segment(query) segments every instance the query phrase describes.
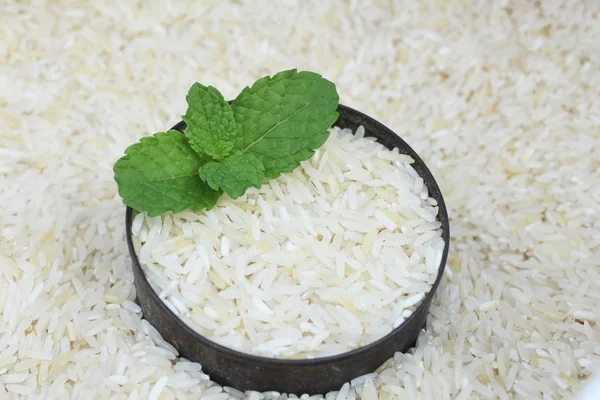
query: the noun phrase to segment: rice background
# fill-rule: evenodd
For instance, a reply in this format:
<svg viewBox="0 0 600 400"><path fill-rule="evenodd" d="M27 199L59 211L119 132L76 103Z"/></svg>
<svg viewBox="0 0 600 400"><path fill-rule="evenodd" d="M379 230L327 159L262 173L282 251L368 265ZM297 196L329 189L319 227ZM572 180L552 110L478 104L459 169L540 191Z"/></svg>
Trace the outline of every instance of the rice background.
<svg viewBox="0 0 600 400"><path fill-rule="evenodd" d="M328 397L397 398L569 398L600 363L600 203L600 3L596 1L305 1L99 2L3 0L0 7L0 398L164 398L226 399L229 395L211 383L199 368L152 342L153 332L135 307L131 272L124 239L123 210L111 169L126 147L145 135L174 126L185 109L185 95L192 82L214 85L229 99L260 77L289 68L316 70L337 84L341 103L370 114L400 134L428 163L442 189L450 212L452 236L448 273L433 304L427 329L413 354L398 355L377 374Z"/></svg>

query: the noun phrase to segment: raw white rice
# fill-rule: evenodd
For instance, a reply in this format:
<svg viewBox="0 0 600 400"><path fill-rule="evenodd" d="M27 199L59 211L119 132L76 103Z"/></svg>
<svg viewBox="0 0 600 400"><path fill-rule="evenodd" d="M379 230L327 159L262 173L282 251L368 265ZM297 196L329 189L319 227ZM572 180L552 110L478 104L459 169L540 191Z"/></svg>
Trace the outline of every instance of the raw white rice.
<svg viewBox="0 0 600 400"><path fill-rule="evenodd" d="M372 138L363 138L366 130L361 125L354 136L351 131L332 127L330 138L313 156L292 173L267 182L259 189L252 188L235 201L225 196L209 212L170 214L152 218L140 213L133 219L134 241L140 262L156 292L176 314L183 316L199 333L216 342L238 350L263 356L283 358L312 358L345 352L377 340L402 324L429 291L437 275L444 244L437 216L438 207L430 204L426 187L411 165L413 160L395 150L388 150Z"/></svg>
<svg viewBox="0 0 600 400"><path fill-rule="evenodd" d="M165 399L197 399L224 391L196 364L175 356L153 364L145 356L158 346L144 332L141 315L124 304L136 298L124 235L124 209L114 184L112 165L139 137L171 127L185 108L185 93L193 81L215 86L230 100L256 78L292 67L319 72L336 83L342 102L383 122L404 138L429 165L445 196L452 227L452 246L445 277L433 301L427 325L414 351L396 355L371 377L380 400L480 398L519 399L569 399L600 366L600 276L599 147L600 83L600 2L593 0L549 1L443 0L402 1L207 1L190 3L172 0L111 2L3 0L0 7L0 376L15 383L0 382L0 399L145 399L162 376L185 375L176 387L167 383L160 396ZM366 379L352 381L346 399L361 398ZM107 319L113 324L93 337L85 334ZM272 392L263 394L268 399L300 397ZM326 397L331 400L343 391L335 391ZM86 245L77 251L77 237Z"/></svg>

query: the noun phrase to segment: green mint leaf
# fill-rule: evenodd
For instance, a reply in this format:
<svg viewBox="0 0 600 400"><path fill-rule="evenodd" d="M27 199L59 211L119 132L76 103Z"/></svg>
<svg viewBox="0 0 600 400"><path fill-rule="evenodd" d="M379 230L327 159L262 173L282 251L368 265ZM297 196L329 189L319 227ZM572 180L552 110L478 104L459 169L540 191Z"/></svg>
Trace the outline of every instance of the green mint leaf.
<svg viewBox="0 0 600 400"><path fill-rule="evenodd" d="M329 136L328 128L337 120L338 114L336 110L339 98L334 84L313 72L291 70L280 72L272 77L265 77L257 81L250 87L246 87L234 101L232 105L238 133L236 138L235 149L244 154L253 154L261 161L265 168L264 175L268 178L273 178L293 170L303 161L308 159L314 154L314 150L322 145Z"/></svg>
<svg viewBox="0 0 600 400"><path fill-rule="evenodd" d="M187 123L187 128L184 133L188 136L190 146L199 154L205 154L216 160L221 160L228 156L233 149L236 136L236 124L231 106L224 99L221 93L212 86L205 86L195 83L190 89L186 98L189 106L186 113L182 118Z"/></svg>
<svg viewBox="0 0 600 400"><path fill-rule="evenodd" d="M145 212L150 216L157 216L170 211L179 212L192 207L197 211L206 208L210 209L217 203L219 192L210 188L198 175L198 170L202 164L208 161L207 157L202 157L195 153L189 145L186 137L178 131L170 131L158 133L152 136L143 138L139 142L128 147L125 151L125 156L118 160L114 167L115 179L118 185L120 195L124 203L139 211Z"/></svg>
<svg viewBox="0 0 600 400"><path fill-rule="evenodd" d="M219 162L209 162L200 167L199 174L201 179L208 183L211 188L215 190L222 190L232 198L235 199L243 195L249 187L253 187L260 188L264 178L264 167L260 160L252 153L237 153Z"/></svg>

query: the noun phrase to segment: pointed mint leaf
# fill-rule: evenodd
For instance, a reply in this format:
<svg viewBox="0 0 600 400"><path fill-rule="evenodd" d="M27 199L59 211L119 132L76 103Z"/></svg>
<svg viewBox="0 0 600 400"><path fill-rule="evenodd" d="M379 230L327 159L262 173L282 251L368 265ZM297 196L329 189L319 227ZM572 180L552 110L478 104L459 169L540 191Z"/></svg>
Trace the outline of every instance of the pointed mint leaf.
<svg viewBox="0 0 600 400"><path fill-rule="evenodd" d="M125 156L118 160L114 167L115 179L118 185L119 193L125 204L139 211L145 212L150 216L157 216L170 211L179 212L192 207L196 211L206 208L210 209L217 203L219 192L210 188L198 175L198 169L208 161L208 157L202 157L195 153L189 145L186 137L178 131L170 131L143 138L139 142L128 147L125 151Z"/></svg>
<svg viewBox="0 0 600 400"><path fill-rule="evenodd" d="M280 72L272 77L264 77L242 91L232 104L238 132L234 149L244 154L253 154L261 161L265 169L264 174L266 178L274 178L283 173L291 172L303 161L308 159L314 154L314 150L322 145L329 136L328 130L337 119L338 115L336 111L339 98L334 84L313 72L291 70Z"/></svg>
<svg viewBox="0 0 600 400"><path fill-rule="evenodd" d="M259 159L252 153L237 153L219 162L209 162L203 165L199 171L200 178L207 183L213 190L221 190L228 194L231 198L235 199L243 195L249 187L253 187L260 188L264 178L264 167Z"/></svg>
<svg viewBox="0 0 600 400"><path fill-rule="evenodd" d="M224 159L232 152L236 135L236 124L231 107L218 90L211 86L205 86L195 83L190 89L186 98L189 106L186 113L182 118L188 126L184 132L188 137L190 145L198 154L207 155L216 160Z"/></svg>

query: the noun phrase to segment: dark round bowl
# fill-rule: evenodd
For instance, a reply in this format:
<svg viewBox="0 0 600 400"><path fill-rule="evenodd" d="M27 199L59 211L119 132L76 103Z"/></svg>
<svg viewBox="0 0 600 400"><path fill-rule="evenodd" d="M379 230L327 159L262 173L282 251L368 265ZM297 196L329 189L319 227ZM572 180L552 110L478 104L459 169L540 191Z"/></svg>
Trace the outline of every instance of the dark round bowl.
<svg viewBox="0 0 600 400"><path fill-rule="evenodd" d="M189 327L168 308L151 286L142 269L133 245L131 230L134 213L129 206L126 210L126 233L129 252L132 259L137 301L143 311L144 317L158 330L165 340L176 348L181 356L201 364L204 372L215 382L241 390L276 391L284 393L309 394L326 393L340 388L344 383L364 374L373 372L398 351L405 352L414 346L420 331L424 328L431 301L440 283L446 263L450 237L448 215L442 194L433 176L425 164L412 148L392 131L372 118L343 105L338 105L339 117L335 125L341 128L348 128L354 131L361 125L365 128L365 135L377 138L378 142L390 149L398 148L401 153L408 155L414 159L413 167L424 180L430 195L437 201L439 208L438 218L442 225L442 234L445 244L437 277L430 291L411 316L401 325L379 340L357 349L337 355L312 359L291 360L262 357L239 352L216 343L202 336ZM171 128L182 132L187 127L183 121Z"/></svg>

